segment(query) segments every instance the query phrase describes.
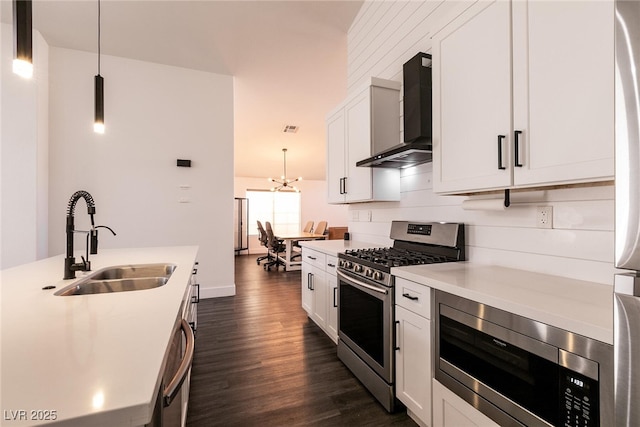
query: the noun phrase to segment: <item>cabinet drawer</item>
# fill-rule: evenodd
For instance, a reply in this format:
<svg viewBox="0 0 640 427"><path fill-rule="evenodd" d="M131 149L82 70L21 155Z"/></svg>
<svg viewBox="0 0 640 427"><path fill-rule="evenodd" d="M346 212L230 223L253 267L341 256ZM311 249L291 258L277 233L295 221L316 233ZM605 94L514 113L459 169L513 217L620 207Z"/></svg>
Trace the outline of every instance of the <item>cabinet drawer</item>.
<svg viewBox="0 0 640 427"><path fill-rule="evenodd" d="M428 319L431 319L431 288L402 278L395 278L395 303L400 306Z"/></svg>
<svg viewBox="0 0 640 427"><path fill-rule="evenodd" d="M329 274L333 275L337 275L336 269L338 260L336 256L326 255L326 264L325 271Z"/></svg>
<svg viewBox="0 0 640 427"><path fill-rule="evenodd" d="M302 261L314 266L322 270L325 270L326 254L310 249L303 247L302 252Z"/></svg>

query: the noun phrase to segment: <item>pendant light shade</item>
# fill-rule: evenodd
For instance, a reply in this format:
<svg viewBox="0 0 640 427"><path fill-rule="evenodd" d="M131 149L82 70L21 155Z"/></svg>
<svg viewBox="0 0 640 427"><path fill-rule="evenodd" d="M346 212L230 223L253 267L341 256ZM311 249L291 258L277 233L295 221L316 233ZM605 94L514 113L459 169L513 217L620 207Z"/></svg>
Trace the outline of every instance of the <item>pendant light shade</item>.
<svg viewBox="0 0 640 427"><path fill-rule="evenodd" d="M104 133L105 129L104 122L104 80L102 76L98 74L94 77L95 92L94 96L95 102L95 110L94 127L94 131L98 133Z"/></svg>
<svg viewBox="0 0 640 427"><path fill-rule="evenodd" d="M98 73L94 78L94 101L95 105L94 112L94 132L103 134L105 132L104 115L104 80L100 73L100 58L101 38L100 27L101 15L100 0L98 0L98 43Z"/></svg>
<svg viewBox="0 0 640 427"><path fill-rule="evenodd" d="M32 51L32 4L31 0L13 0L13 17L14 49L13 72L25 78L31 78L33 74Z"/></svg>

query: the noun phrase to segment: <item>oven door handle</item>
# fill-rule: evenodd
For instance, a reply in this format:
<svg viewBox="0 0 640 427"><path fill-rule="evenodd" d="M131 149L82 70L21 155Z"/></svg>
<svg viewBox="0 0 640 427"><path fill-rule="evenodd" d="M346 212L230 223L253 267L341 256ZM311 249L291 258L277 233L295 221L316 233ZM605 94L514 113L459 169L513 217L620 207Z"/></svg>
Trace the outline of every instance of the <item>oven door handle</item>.
<svg viewBox="0 0 640 427"><path fill-rule="evenodd" d="M345 274L339 271L338 271L337 275L349 281L354 285L359 286L364 288L381 294L386 295L389 293L388 289L382 288L372 285L370 285Z"/></svg>

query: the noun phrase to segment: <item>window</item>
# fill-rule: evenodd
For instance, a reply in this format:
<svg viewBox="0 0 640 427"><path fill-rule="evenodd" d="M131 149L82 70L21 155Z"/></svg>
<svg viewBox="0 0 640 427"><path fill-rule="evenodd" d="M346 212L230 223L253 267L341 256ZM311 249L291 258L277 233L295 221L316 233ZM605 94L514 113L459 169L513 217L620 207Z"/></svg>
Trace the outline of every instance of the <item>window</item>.
<svg viewBox="0 0 640 427"><path fill-rule="evenodd" d="M273 192L266 190L247 190L246 196L249 200L249 233L253 235L258 235L257 224L258 220L264 225L266 221L269 221L276 232L284 234L291 233L296 233L301 229L300 222L301 214L300 210L301 203L300 201L301 193L293 192Z"/></svg>

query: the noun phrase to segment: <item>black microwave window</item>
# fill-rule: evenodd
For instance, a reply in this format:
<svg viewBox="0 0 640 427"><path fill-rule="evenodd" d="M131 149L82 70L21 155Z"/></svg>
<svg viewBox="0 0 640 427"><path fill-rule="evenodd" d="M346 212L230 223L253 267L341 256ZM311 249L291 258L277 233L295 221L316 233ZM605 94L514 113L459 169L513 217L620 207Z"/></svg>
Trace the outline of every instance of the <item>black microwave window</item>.
<svg viewBox="0 0 640 427"><path fill-rule="evenodd" d="M352 286L345 285L340 287L340 302L339 306L340 314L340 330L379 364L384 367L384 324L383 301L368 294Z"/></svg>
<svg viewBox="0 0 640 427"><path fill-rule="evenodd" d="M536 414L553 425L557 425L558 417L558 385L559 365L458 322L445 316L440 315L440 357L452 364L516 403Z"/></svg>

